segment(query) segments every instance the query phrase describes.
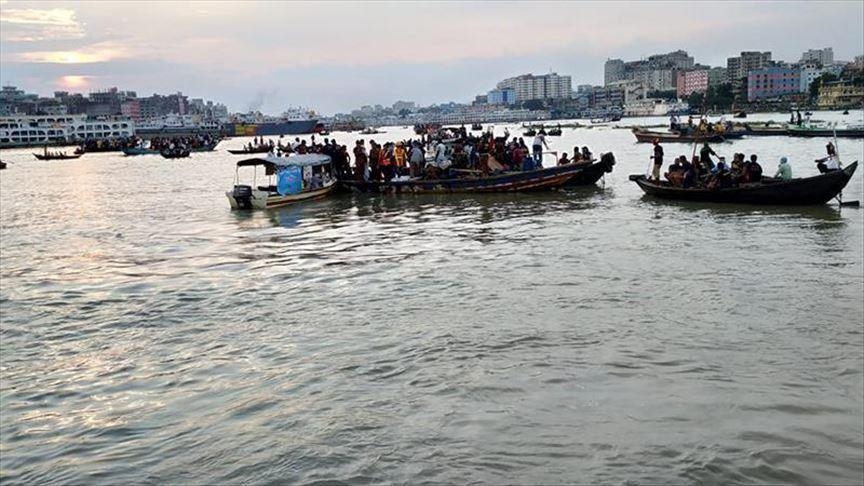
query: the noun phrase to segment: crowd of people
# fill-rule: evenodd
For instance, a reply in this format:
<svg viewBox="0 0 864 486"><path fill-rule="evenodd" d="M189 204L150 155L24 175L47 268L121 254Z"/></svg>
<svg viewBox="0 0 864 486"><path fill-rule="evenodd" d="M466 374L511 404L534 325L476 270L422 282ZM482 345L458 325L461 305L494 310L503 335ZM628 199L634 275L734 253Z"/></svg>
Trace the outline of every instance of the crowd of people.
<svg viewBox="0 0 864 486"><path fill-rule="evenodd" d="M710 134L715 133L720 134L733 131L733 124L722 117L716 122L711 123L707 116L701 117L698 123L694 122L694 118L691 114L685 124L681 122L677 115L670 115L670 130L684 135L699 134Z"/></svg>
<svg viewBox="0 0 864 486"><path fill-rule="evenodd" d="M178 137L154 137L150 139L149 148L152 150L173 152L203 148L207 147L212 148L218 144L219 139L208 134L197 134L197 135ZM134 147L143 147L144 143L142 139L137 145L131 145Z"/></svg>
<svg viewBox="0 0 864 486"><path fill-rule="evenodd" d="M379 143L374 140L357 140L350 154L347 147L327 138L319 143L313 134L309 143L297 137L293 142L285 143L281 140L277 143L256 138L253 146L269 146L275 154L282 156L293 154L321 153L331 157L336 177L342 179L353 179L357 181L385 181L412 178L437 179L470 176L487 176L509 171L528 171L542 168L543 147L549 148L543 135L536 136L532 142L533 154L522 137L510 137L509 131L497 138L491 131L475 136L463 128L440 129L436 132L423 133L420 138ZM566 153L558 160L558 164L593 162L593 155L587 147L574 147L572 160Z"/></svg>
<svg viewBox="0 0 864 486"><path fill-rule="evenodd" d="M753 154L748 158L742 153L734 153L731 163L727 163L726 158L719 155L705 142L699 151L699 155L694 154L689 161L685 155L677 156L663 175L671 185L684 188L696 188L717 189L729 187L736 187L742 184L757 183L762 180L763 168L759 163L757 155ZM841 169L833 143L829 142L826 147L828 157L816 160L820 173ZM664 154L663 148L656 138L653 142L653 162L652 179L659 182ZM792 169L786 156L780 158L777 170L773 177L786 181L792 180ZM716 163L711 159L712 155L718 159Z"/></svg>

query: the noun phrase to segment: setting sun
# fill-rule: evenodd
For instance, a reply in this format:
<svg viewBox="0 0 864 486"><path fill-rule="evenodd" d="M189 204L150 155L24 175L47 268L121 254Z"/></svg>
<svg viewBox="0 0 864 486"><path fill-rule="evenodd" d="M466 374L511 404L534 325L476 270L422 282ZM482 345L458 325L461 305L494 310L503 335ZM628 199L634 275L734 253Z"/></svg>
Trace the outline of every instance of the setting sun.
<svg viewBox="0 0 864 486"><path fill-rule="evenodd" d="M89 76L73 75L67 75L60 78L57 84L64 88L70 89L81 88L85 87L89 85Z"/></svg>

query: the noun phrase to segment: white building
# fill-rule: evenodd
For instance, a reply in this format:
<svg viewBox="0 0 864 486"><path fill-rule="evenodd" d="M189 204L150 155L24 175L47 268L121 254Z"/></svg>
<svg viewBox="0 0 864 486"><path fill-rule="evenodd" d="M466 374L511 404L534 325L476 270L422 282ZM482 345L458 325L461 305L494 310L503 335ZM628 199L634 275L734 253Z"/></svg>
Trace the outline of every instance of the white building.
<svg viewBox="0 0 864 486"><path fill-rule="evenodd" d="M506 79L498 83L496 87L499 90L512 89L515 95L515 101L519 102L531 100L554 99L571 98L572 86L572 81L570 76L560 76L555 73L550 74L536 76L532 74L527 74Z"/></svg>
<svg viewBox="0 0 864 486"><path fill-rule="evenodd" d="M800 60L801 64L817 62L823 66L827 66L834 63L833 50L830 46L823 49L811 49L803 53Z"/></svg>

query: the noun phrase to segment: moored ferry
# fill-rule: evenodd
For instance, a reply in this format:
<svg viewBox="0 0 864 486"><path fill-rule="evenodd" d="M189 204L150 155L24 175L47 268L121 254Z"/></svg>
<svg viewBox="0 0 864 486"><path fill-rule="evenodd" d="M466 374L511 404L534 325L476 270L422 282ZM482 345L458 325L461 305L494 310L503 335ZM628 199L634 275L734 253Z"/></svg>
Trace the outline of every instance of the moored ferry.
<svg viewBox="0 0 864 486"><path fill-rule="evenodd" d="M135 134L135 124L131 119L118 117L92 119L84 115L14 115L0 118L0 148L7 148L54 145L76 144L88 139L106 139L130 137Z"/></svg>
<svg viewBox="0 0 864 486"><path fill-rule="evenodd" d="M315 132L318 125L318 120L313 110L306 111L299 109L290 109L278 117L266 116L258 112L234 115L231 121L227 126L226 132L235 136L265 136L310 134Z"/></svg>

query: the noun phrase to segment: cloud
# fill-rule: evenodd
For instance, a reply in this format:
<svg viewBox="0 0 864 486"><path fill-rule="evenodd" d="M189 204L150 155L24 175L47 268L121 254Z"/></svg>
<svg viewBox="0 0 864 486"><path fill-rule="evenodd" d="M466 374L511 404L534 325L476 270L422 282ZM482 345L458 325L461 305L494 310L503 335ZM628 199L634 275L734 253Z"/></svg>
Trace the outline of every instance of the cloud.
<svg viewBox="0 0 864 486"><path fill-rule="evenodd" d="M106 62L122 58L128 57L128 53L125 47L111 42L104 42L84 47L76 50L60 51L43 51L25 52L11 55L13 61L32 63L82 64L89 63Z"/></svg>
<svg viewBox="0 0 864 486"><path fill-rule="evenodd" d="M75 10L57 8L55 9L3 9L0 15L0 39L9 42L35 42L49 40L79 39L85 36L84 28L76 19Z"/></svg>

